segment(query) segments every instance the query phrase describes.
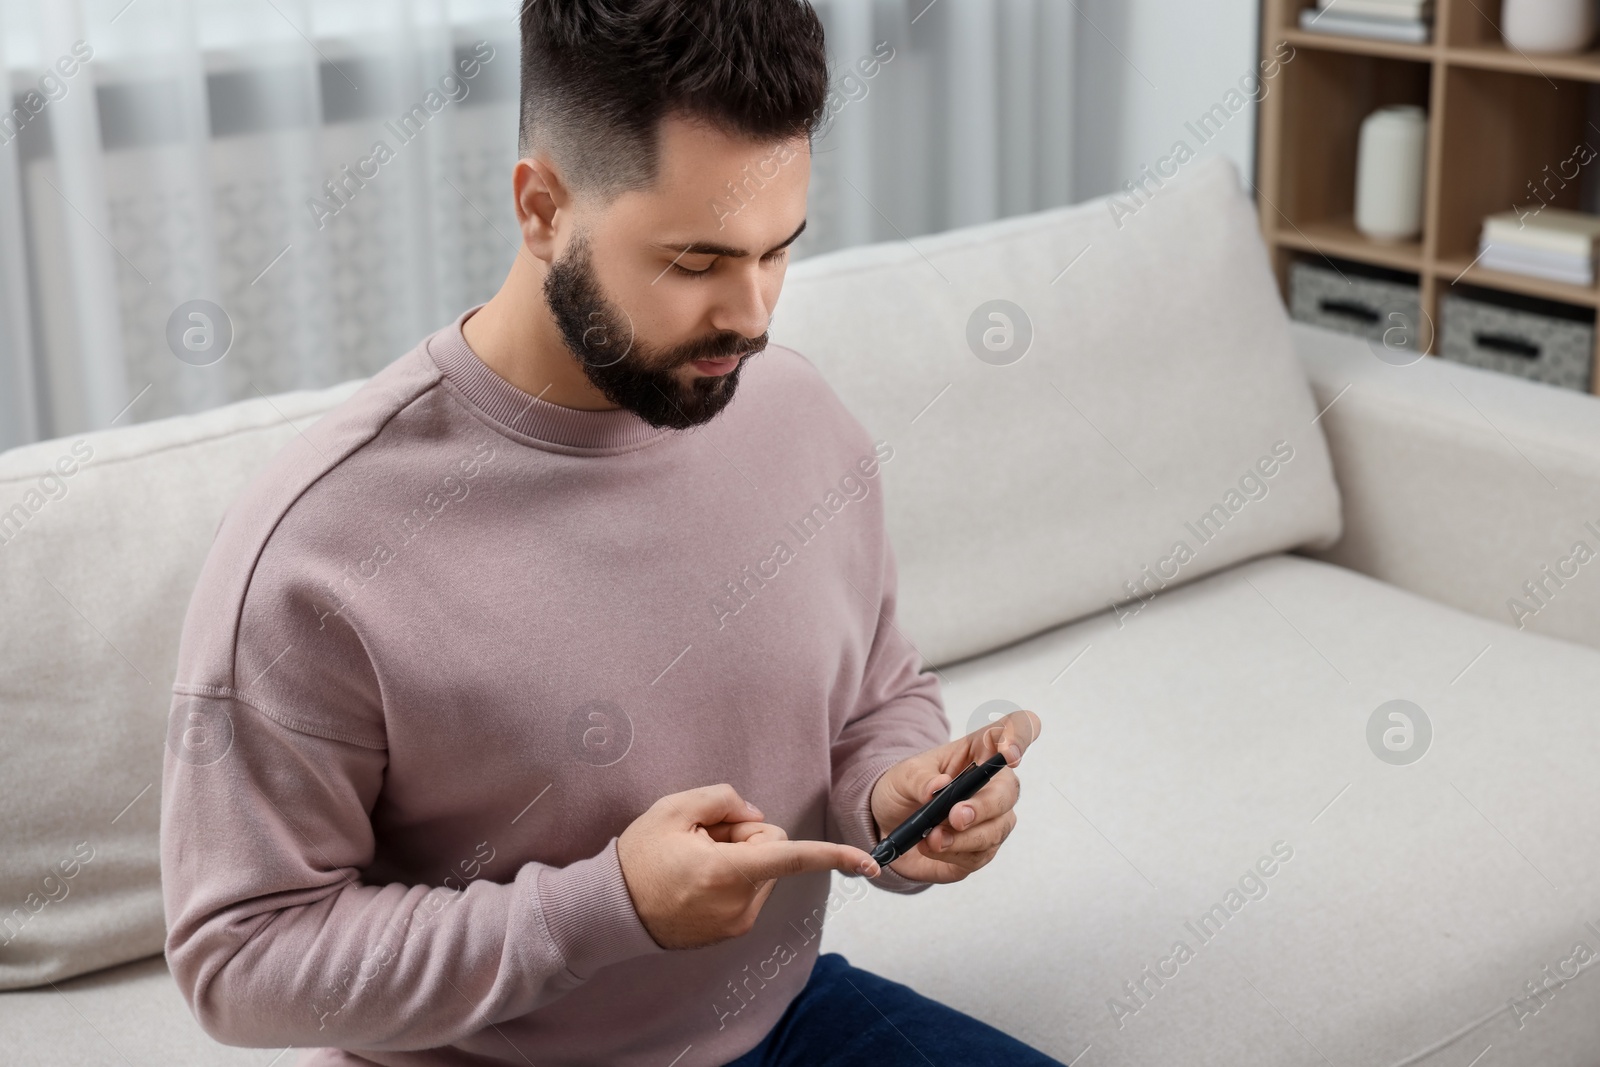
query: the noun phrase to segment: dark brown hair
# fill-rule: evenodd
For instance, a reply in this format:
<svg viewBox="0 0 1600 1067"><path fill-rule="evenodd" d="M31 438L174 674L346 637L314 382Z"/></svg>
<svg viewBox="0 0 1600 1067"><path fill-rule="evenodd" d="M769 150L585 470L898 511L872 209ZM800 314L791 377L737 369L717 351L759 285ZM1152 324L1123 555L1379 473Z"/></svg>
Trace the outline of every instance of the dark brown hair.
<svg viewBox="0 0 1600 1067"><path fill-rule="evenodd" d="M607 202L623 192L649 187L657 178L659 120L676 112L767 144L816 133L825 115L828 76L823 27L808 0L528 0L521 17L521 97L519 155L547 154L573 188Z"/></svg>

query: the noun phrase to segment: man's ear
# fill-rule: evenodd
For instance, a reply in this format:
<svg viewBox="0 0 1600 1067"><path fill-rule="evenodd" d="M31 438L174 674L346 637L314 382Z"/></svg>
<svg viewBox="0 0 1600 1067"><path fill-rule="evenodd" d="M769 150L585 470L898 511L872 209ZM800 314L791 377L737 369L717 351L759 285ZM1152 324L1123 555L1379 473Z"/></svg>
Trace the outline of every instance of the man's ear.
<svg viewBox="0 0 1600 1067"><path fill-rule="evenodd" d="M514 201L524 245L533 255L547 263L553 262L555 255L555 230L558 213L572 209L570 192L555 167L543 158L523 158L516 163L513 176Z"/></svg>

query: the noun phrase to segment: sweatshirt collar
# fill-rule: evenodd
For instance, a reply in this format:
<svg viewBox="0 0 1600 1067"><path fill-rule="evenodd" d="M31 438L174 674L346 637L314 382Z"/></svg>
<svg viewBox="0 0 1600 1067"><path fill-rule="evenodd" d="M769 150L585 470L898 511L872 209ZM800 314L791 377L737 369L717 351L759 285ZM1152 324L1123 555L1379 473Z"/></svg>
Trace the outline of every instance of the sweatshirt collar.
<svg viewBox="0 0 1600 1067"><path fill-rule="evenodd" d="M667 428L653 426L635 413L623 408L599 411L573 409L544 401L511 384L487 366L467 344L461 325L484 305L480 304L463 312L451 326L441 329L426 341L427 354L466 401L494 422L515 433L547 443L586 450L628 450L647 443L669 432Z"/></svg>

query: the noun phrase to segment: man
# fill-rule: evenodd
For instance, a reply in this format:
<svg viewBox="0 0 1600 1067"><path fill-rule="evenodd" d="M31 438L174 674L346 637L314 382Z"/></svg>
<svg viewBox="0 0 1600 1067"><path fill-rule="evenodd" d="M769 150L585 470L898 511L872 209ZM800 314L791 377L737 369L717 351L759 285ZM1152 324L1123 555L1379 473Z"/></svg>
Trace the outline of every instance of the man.
<svg viewBox="0 0 1600 1067"><path fill-rule="evenodd" d="M1030 711L951 743L936 682L895 624L895 568L875 479L889 446L875 445L801 355L765 345L791 243L803 229L811 141L828 89L822 27L803 0L535 0L523 10L523 143L512 183L523 244L501 292L403 356L281 454L226 515L195 592L184 631L162 795L163 869L171 971L204 1029L227 1044L310 1047L301 1064L713 1064L1054 1062L970 1018L816 950L834 869L904 894L962 878L988 862L1015 823L1016 765L1040 723ZM880 871L867 851L965 765L999 750L1009 766L911 852ZM748 164L773 175L737 213L711 209Z"/></svg>

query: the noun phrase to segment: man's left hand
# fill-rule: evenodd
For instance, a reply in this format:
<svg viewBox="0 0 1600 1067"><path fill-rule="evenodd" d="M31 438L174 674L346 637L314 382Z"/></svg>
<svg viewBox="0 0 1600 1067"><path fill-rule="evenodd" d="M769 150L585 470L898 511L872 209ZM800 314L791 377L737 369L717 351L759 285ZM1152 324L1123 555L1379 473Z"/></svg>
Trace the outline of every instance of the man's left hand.
<svg viewBox="0 0 1600 1067"><path fill-rule="evenodd" d="M888 866L908 879L933 883L957 882L990 862L1017 822L1014 807L1020 793L1020 781L1014 769L1042 726L1035 712L1020 709L973 733L894 765L878 779L869 802L880 840L900 824L971 763L982 763L998 752L1006 753L1008 764L968 800L962 802L916 846Z"/></svg>

